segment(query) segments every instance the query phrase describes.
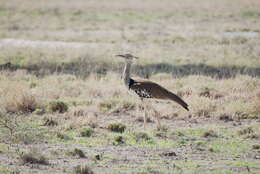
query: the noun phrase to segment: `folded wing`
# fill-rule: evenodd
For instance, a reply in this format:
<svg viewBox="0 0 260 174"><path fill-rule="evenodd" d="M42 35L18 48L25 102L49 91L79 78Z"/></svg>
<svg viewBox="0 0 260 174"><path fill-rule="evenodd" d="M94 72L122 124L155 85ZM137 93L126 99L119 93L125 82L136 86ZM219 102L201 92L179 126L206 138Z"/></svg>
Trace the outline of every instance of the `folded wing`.
<svg viewBox="0 0 260 174"><path fill-rule="evenodd" d="M153 82L149 81L136 80L130 79L132 80L132 84L129 85L130 90L133 90L139 97L144 98L153 98L158 99L171 100L176 102L186 109L186 110L190 110L188 108L188 104L183 101L182 99L173 93L159 85Z"/></svg>

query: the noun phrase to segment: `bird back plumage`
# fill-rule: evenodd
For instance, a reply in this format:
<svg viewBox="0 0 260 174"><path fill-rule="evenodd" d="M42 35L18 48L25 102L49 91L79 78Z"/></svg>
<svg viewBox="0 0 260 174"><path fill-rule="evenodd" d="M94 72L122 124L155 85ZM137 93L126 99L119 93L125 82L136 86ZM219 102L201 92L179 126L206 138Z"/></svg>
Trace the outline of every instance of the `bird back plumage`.
<svg viewBox="0 0 260 174"><path fill-rule="evenodd" d="M130 79L129 89L134 91L139 97L144 98L151 98L171 100L176 102L186 109L186 110L190 110L188 108L188 104L184 102L181 98L168 90L157 84L153 82L149 81L142 80L138 80Z"/></svg>

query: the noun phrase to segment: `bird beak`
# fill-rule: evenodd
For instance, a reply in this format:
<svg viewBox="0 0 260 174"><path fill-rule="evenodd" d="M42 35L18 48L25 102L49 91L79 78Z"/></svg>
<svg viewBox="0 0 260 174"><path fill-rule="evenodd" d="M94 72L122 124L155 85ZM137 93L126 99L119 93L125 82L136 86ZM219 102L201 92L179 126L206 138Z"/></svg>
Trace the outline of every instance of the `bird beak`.
<svg viewBox="0 0 260 174"><path fill-rule="evenodd" d="M134 59L132 58L136 59L138 59L140 58L135 56L129 55L132 57L128 57L128 55L116 55L114 56L121 57L127 59L132 59L130 58Z"/></svg>
<svg viewBox="0 0 260 174"><path fill-rule="evenodd" d="M126 56L122 55L115 55L118 57L123 57L124 58Z"/></svg>

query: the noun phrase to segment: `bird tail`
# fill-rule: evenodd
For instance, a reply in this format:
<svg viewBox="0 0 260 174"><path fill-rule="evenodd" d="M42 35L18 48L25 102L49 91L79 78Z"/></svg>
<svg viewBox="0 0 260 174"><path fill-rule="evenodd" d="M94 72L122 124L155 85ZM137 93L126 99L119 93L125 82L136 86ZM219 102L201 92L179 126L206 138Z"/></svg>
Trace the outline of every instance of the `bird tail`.
<svg viewBox="0 0 260 174"><path fill-rule="evenodd" d="M168 99L172 100L178 103L179 104L188 111L189 111L188 104L185 102L178 96L169 91L168 92L168 96L167 94Z"/></svg>

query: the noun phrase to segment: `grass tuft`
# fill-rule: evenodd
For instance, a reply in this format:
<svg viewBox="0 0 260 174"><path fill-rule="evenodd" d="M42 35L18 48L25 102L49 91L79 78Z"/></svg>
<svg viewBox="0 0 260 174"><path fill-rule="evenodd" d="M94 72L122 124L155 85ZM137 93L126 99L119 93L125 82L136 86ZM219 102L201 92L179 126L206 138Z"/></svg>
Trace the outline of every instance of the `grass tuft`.
<svg viewBox="0 0 260 174"><path fill-rule="evenodd" d="M260 145L259 144L255 144L252 146L252 150L253 149L259 150L260 149Z"/></svg>
<svg viewBox="0 0 260 174"><path fill-rule="evenodd" d="M49 110L52 112L64 113L68 111L68 105L65 103L61 101L53 101L49 103L48 106Z"/></svg>
<svg viewBox="0 0 260 174"><path fill-rule="evenodd" d="M162 132L167 132L169 129L170 128L166 125L162 125L158 127L157 126L157 131Z"/></svg>
<svg viewBox="0 0 260 174"><path fill-rule="evenodd" d="M51 118L46 118L46 119L43 125L46 126L57 126L58 124L59 123Z"/></svg>
<svg viewBox="0 0 260 174"><path fill-rule="evenodd" d="M73 173L74 174L94 174L94 172L86 165L79 165L75 167Z"/></svg>
<svg viewBox="0 0 260 174"><path fill-rule="evenodd" d="M225 113L224 113L219 116L219 120L222 120L226 122L230 121L234 121L233 120L232 116Z"/></svg>
<svg viewBox="0 0 260 174"><path fill-rule="evenodd" d="M45 110L41 108L37 108L33 113L37 115L43 115L45 112Z"/></svg>
<svg viewBox="0 0 260 174"><path fill-rule="evenodd" d="M204 132L203 137L208 138L208 137L212 137L217 138L218 136L216 132L212 130L211 130Z"/></svg>
<svg viewBox="0 0 260 174"><path fill-rule="evenodd" d="M125 140L123 136L116 136L115 138L114 136L114 140L112 144L115 145L120 145L125 144Z"/></svg>
<svg viewBox="0 0 260 174"><path fill-rule="evenodd" d="M20 155L20 159L21 159L23 164L27 164L28 163L33 164L37 164L48 165L49 163L45 156L42 155L36 152L27 152L29 153L24 153Z"/></svg>
<svg viewBox="0 0 260 174"><path fill-rule="evenodd" d="M215 153L220 151L218 149L214 147L210 147L208 150L210 151L208 152L215 152Z"/></svg>
<svg viewBox="0 0 260 174"><path fill-rule="evenodd" d="M143 123L144 121L144 120L143 116L140 116L136 118L135 121ZM149 116L146 118L146 122L149 123L153 122L153 121Z"/></svg>
<svg viewBox="0 0 260 174"><path fill-rule="evenodd" d="M241 135L246 135L254 133L254 131L252 127L246 127L248 128L244 128L240 130L239 130L238 134Z"/></svg>
<svg viewBox="0 0 260 174"><path fill-rule="evenodd" d="M210 98L214 99L218 99L224 96L224 95L219 93L217 90L206 87L204 89L203 87L199 93L199 96L201 97L203 97L201 96Z"/></svg>
<svg viewBox="0 0 260 174"><path fill-rule="evenodd" d="M118 105L119 101L118 100L110 99L109 100L105 100L99 103L99 105L98 105L101 111L106 112L107 112L114 108Z"/></svg>
<svg viewBox="0 0 260 174"><path fill-rule="evenodd" d="M14 113L30 113L34 111L39 107L39 103L37 102L35 97L31 94L27 92L22 92L19 94L15 94L7 99L6 103L5 104L5 109L7 112Z"/></svg>
<svg viewBox="0 0 260 174"><path fill-rule="evenodd" d="M126 127L124 124L120 123L111 123L108 125L108 129L113 132L117 132L122 133L125 131Z"/></svg>
<svg viewBox="0 0 260 174"><path fill-rule="evenodd" d="M85 153L84 154L83 150L76 148L73 150L68 152L68 154L73 156L77 156L81 158L86 158Z"/></svg>
<svg viewBox="0 0 260 174"><path fill-rule="evenodd" d="M93 135L94 131L92 128L83 128L80 132L80 136L85 137L91 137Z"/></svg>
<svg viewBox="0 0 260 174"><path fill-rule="evenodd" d="M136 132L134 133L134 137L136 141L137 142L138 142L142 140L148 141L152 139L147 133L143 132Z"/></svg>
<svg viewBox="0 0 260 174"><path fill-rule="evenodd" d="M59 132L56 134L57 138L64 140L70 140L73 139L69 136L63 133Z"/></svg>

